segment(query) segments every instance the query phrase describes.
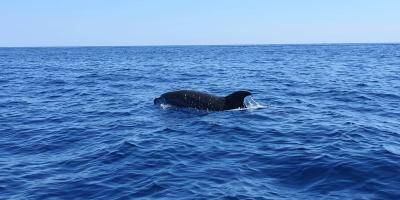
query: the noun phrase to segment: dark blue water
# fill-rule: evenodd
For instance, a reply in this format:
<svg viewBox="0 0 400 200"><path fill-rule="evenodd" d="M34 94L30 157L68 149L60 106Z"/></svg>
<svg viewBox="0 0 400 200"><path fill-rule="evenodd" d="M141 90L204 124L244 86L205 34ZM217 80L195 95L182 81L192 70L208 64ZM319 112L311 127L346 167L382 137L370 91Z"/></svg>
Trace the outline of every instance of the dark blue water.
<svg viewBox="0 0 400 200"><path fill-rule="evenodd" d="M400 199L400 45L369 44L365 45L309 45L129 47L39 48L0 48L0 199L128 199L151 198L178 199ZM153 99L163 93L180 89L190 89L204 91L223 96L237 90L250 90L255 100L267 107L258 109L207 113L172 109L162 109L153 105Z"/></svg>

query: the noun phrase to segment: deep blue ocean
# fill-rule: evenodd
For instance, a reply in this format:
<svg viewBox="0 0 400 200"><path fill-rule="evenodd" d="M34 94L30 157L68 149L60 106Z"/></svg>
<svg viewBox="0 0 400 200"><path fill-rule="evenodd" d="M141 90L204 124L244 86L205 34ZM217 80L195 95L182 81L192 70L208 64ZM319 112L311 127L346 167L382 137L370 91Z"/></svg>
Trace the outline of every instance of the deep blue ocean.
<svg viewBox="0 0 400 200"><path fill-rule="evenodd" d="M32 48L0 48L0 199L227 199L400 199L400 44L329 44L323 45L272 45L216 46L104 47ZM253 98L263 108L216 112L205 112L164 108L153 105L153 99L163 93L180 89L191 89L224 96L238 90L247 90L253 92Z"/></svg>

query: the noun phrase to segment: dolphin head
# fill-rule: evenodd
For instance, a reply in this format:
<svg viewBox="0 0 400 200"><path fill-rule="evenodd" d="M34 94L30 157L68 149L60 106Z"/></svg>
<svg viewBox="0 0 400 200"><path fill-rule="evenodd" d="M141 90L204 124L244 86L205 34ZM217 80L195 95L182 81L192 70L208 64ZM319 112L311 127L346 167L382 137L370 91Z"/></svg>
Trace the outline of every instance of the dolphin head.
<svg viewBox="0 0 400 200"><path fill-rule="evenodd" d="M253 95L250 92L246 91L237 91L225 97L225 109L229 109L244 108L246 107L244 103L244 98L247 96Z"/></svg>
<svg viewBox="0 0 400 200"><path fill-rule="evenodd" d="M156 98L154 100L154 104L157 105L164 103L165 103L165 99L161 97Z"/></svg>

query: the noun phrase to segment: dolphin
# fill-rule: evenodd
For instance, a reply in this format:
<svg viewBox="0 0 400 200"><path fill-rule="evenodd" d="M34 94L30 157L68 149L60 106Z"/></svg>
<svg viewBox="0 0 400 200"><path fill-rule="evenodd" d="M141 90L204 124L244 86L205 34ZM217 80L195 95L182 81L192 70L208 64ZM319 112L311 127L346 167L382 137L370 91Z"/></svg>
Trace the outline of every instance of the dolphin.
<svg viewBox="0 0 400 200"><path fill-rule="evenodd" d="M180 90L178 91L168 92L163 94L159 97L154 99L154 104L167 104L174 107L183 108L193 108L201 110L216 111L221 111L234 109L241 108L246 108L246 105L244 103L244 99L246 96L253 95L247 91L240 91L234 92L224 97L221 97L206 93L190 90Z"/></svg>

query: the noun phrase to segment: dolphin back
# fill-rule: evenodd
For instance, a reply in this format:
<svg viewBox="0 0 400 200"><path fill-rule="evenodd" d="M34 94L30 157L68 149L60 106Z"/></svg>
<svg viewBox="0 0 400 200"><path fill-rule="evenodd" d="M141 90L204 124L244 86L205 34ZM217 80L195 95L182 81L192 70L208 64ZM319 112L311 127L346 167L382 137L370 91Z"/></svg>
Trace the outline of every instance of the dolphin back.
<svg viewBox="0 0 400 200"><path fill-rule="evenodd" d="M188 108L193 108L202 110L219 111L224 110L224 98L213 95L207 93L189 90L179 90L181 91L168 92L163 94L158 98L155 99L154 102L156 104L164 103L175 107Z"/></svg>
<svg viewBox="0 0 400 200"><path fill-rule="evenodd" d="M169 92L162 94L159 98L154 99L154 104L167 104L174 107L187 108L193 108L203 110L216 111L220 111L239 108L245 108L244 102L244 98L252 93L245 91L241 91L235 92L225 97L220 97L207 93L189 90L181 90L179 91Z"/></svg>

